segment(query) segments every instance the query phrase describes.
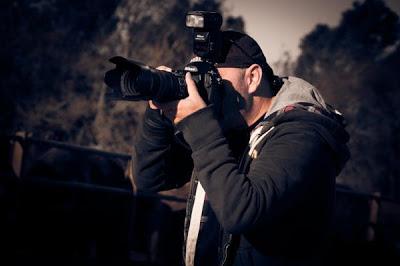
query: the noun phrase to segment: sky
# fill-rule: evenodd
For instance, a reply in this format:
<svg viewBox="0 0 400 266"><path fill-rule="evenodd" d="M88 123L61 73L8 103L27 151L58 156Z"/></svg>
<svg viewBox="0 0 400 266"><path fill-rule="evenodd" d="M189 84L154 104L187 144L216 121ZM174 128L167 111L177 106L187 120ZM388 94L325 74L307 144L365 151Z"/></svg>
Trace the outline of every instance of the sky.
<svg viewBox="0 0 400 266"><path fill-rule="evenodd" d="M331 26L337 25L340 21L342 12L351 8L354 0L225 0L224 5L229 13L235 16L242 16L245 22L246 32L258 42L262 49L269 63L273 63L279 60L284 52L288 51L294 60L298 56L300 51L298 47L302 37L308 33L319 23L327 24ZM398 14L400 14L400 0L385 0L387 5Z"/></svg>

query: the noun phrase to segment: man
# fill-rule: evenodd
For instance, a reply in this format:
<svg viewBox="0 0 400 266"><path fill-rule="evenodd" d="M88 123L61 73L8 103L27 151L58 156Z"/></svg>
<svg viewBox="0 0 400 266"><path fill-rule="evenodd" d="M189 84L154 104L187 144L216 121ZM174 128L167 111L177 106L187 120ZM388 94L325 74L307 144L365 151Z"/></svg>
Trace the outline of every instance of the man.
<svg viewBox="0 0 400 266"><path fill-rule="evenodd" d="M347 142L348 135L343 128L340 115L329 107L315 88L303 80L293 77L281 79L274 75L257 43L248 35L227 30L223 35L224 60L215 64L224 83L224 97L221 103L207 106L197 91L196 85L187 73L186 79L189 96L183 100L161 104L150 102L134 151L134 169L139 190L158 191L176 187L188 180L192 169L191 182L192 186L188 201L185 235L184 258L186 265L308 265L313 259L328 227L334 205L335 180L348 158ZM174 132L181 132L190 149L184 149ZM221 115L217 115L216 108L221 108Z"/></svg>

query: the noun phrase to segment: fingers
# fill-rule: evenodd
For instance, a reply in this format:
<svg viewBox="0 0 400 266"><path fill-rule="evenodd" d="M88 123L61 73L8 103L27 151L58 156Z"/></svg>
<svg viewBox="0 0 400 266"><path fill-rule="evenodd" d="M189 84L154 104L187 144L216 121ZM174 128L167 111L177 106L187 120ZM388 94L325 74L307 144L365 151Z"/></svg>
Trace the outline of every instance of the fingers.
<svg viewBox="0 0 400 266"><path fill-rule="evenodd" d="M196 83L194 81L191 76L191 73L189 72L187 72L185 76L185 80L187 85L188 94L191 95L199 95Z"/></svg>
<svg viewBox="0 0 400 266"><path fill-rule="evenodd" d="M170 120L175 124L179 123L183 119L193 113L207 106L204 101L199 94L196 84L191 77L191 73L187 72L185 76L185 80L187 85L187 90L189 95L187 98L173 101L165 102L157 102L153 100L150 100L149 103L150 108L154 109L158 109L162 110L162 114ZM169 67L161 66L156 69L166 71L172 70Z"/></svg>
<svg viewBox="0 0 400 266"><path fill-rule="evenodd" d="M172 69L166 66L159 66L155 69L164 71L168 72L171 72L172 70Z"/></svg>
<svg viewBox="0 0 400 266"><path fill-rule="evenodd" d="M154 110L155 110L159 109L155 103L151 100L149 100L148 104L149 102L149 107Z"/></svg>

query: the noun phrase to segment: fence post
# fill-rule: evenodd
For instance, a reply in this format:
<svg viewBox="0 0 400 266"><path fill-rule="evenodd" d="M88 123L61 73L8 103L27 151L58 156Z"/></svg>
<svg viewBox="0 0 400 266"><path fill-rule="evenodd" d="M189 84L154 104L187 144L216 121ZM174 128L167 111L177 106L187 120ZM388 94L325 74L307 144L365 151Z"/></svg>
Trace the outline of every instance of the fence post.
<svg viewBox="0 0 400 266"><path fill-rule="evenodd" d="M22 167L23 163L23 156L24 154L23 145L19 139L12 140L12 144L10 148L10 158L12 169L16 176L20 178L21 176ZM22 138L24 140L28 137L28 133L23 131L15 132L15 136L18 137Z"/></svg>
<svg viewBox="0 0 400 266"><path fill-rule="evenodd" d="M380 196L381 196L380 192L374 192L371 197L369 201L369 218L367 230L366 235L366 239L369 243L370 242L374 241L376 237L376 226L378 221L378 217L380 201Z"/></svg>

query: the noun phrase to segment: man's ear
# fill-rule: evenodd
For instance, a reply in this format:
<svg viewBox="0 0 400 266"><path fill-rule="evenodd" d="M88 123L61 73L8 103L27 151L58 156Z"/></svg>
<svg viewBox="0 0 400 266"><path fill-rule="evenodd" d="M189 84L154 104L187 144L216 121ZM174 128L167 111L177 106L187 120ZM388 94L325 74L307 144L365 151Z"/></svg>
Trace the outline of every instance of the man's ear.
<svg viewBox="0 0 400 266"><path fill-rule="evenodd" d="M245 78L248 88L248 93L250 94L254 94L260 85L261 84L262 76L262 68L257 64L252 64L251 66L247 68L245 74Z"/></svg>

